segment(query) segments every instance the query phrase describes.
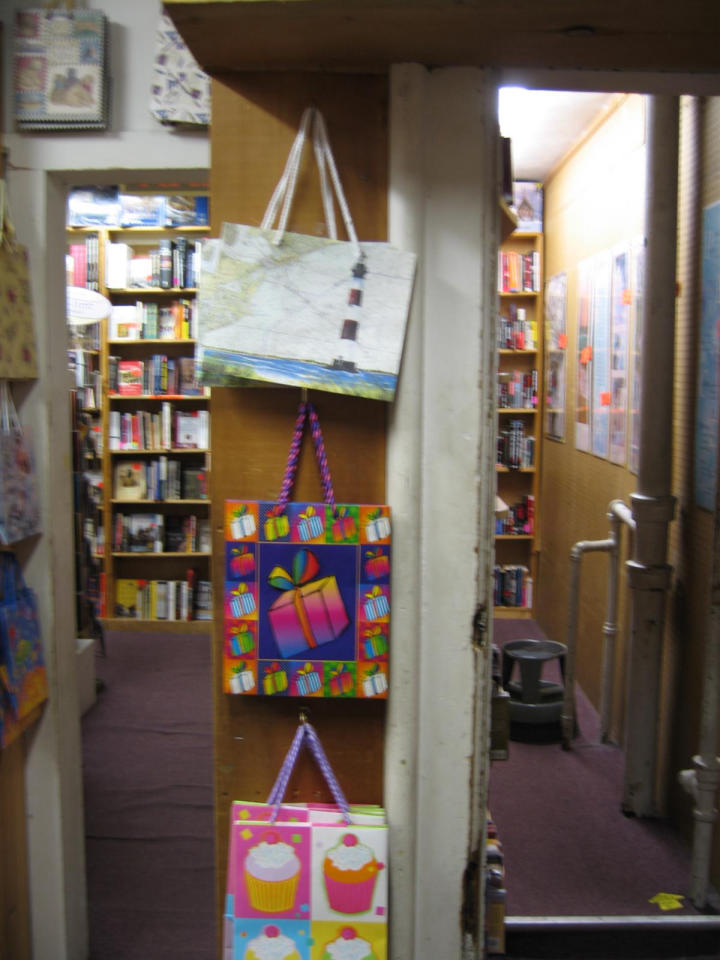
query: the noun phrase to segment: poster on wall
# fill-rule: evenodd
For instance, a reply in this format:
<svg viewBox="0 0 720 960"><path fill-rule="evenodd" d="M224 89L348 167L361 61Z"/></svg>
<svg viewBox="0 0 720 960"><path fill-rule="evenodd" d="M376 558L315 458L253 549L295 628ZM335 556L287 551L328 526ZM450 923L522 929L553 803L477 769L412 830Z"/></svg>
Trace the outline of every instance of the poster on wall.
<svg viewBox="0 0 720 960"><path fill-rule="evenodd" d="M576 400L575 409L575 445L578 450L586 452L590 450L590 419L592 352L591 338L592 334L591 297L592 286L591 261L585 260L578 263L578 290Z"/></svg>
<svg viewBox="0 0 720 960"><path fill-rule="evenodd" d="M628 391L628 346L630 315L632 296L630 280L630 257L628 249L624 247L613 252L612 265L612 297L610 375L611 380L610 435L609 460L622 466L626 459L626 439Z"/></svg>
<svg viewBox="0 0 720 960"><path fill-rule="evenodd" d="M637 473L639 464L640 422L641 349L643 328L645 242L643 237L635 239L630 247L631 283L632 296L631 317L632 335L629 366L630 400L629 429L629 445L628 466L633 473Z"/></svg>
<svg viewBox="0 0 720 960"><path fill-rule="evenodd" d="M609 424L611 401L610 369L611 259L609 252L602 252L593 259L592 302L592 353L593 359L591 413L591 451L598 457L607 458L609 454Z"/></svg>
<svg viewBox="0 0 720 960"><path fill-rule="evenodd" d="M703 216L701 271L701 313L698 358L694 472L695 480L695 501L699 507L709 510L714 510L717 469L718 419L718 366L720 362L720 265L720 202L704 208Z"/></svg>
<svg viewBox="0 0 720 960"><path fill-rule="evenodd" d="M565 440L565 399L566 377L565 361L567 345L566 312L567 277L564 272L551 277L546 284L545 303L546 357L545 375L546 379L545 431L548 438L560 441Z"/></svg>

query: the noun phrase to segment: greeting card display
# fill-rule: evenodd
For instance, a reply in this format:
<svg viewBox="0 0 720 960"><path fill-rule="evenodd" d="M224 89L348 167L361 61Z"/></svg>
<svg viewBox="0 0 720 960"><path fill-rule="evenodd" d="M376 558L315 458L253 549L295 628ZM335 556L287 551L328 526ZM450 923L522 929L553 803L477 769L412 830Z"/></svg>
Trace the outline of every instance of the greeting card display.
<svg viewBox="0 0 720 960"><path fill-rule="evenodd" d="M304 403L300 408L279 501L225 500L224 688L227 693L293 696L383 698L387 696L390 612L391 526L389 506L335 503L320 427L314 407ZM305 423L309 418L324 491L324 503L289 502Z"/></svg>
<svg viewBox="0 0 720 960"><path fill-rule="evenodd" d="M296 960L321 960L350 957L359 960L385 960L387 952L388 888L387 870L388 832L383 809L375 806L349 807L332 771L315 732L309 724L300 725L267 804L237 802L232 803L225 911L223 956L233 960L252 960L263 957L281 957ZM336 800L335 804L281 804L289 777L302 745L307 744L318 762Z"/></svg>

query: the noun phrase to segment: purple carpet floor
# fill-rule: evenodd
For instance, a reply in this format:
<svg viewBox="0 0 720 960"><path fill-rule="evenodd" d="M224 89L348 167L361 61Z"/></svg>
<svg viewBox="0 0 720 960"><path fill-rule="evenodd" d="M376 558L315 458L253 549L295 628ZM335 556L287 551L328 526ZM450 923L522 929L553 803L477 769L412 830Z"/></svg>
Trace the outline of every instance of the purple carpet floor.
<svg viewBox="0 0 720 960"><path fill-rule="evenodd" d="M621 810L624 755L618 746L599 743L599 717L580 689L576 698L579 731L569 751L563 751L558 742L510 742L509 760L492 762L489 806L504 850L508 916L557 916L608 915L676 916L696 913L687 898L690 878L690 851L666 821L625 817ZM533 621L497 620L494 628L496 645L518 638L545 639ZM659 893L680 894L679 909L664 912L654 898ZM546 665L549 670L546 679L560 680L556 660Z"/></svg>
<svg viewBox="0 0 720 960"><path fill-rule="evenodd" d="M215 935L212 740L212 711L209 638L201 636L109 632L106 636L107 657L96 656L96 673L105 685L94 706L82 717L87 877L91 960L215 960Z"/></svg>

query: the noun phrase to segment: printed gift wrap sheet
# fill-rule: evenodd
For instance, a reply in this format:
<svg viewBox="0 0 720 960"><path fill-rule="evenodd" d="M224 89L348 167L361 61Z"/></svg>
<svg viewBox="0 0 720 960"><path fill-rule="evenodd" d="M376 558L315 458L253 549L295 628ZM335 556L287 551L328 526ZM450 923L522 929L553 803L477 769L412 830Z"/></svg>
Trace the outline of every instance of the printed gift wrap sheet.
<svg viewBox="0 0 720 960"><path fill-rule="evenodd" d="M225 503L224 688L227 693L278 696L383 698L387 697L390 612L391 523L389 506L289 502L282 513L280 503L229 499Z"/></svg>

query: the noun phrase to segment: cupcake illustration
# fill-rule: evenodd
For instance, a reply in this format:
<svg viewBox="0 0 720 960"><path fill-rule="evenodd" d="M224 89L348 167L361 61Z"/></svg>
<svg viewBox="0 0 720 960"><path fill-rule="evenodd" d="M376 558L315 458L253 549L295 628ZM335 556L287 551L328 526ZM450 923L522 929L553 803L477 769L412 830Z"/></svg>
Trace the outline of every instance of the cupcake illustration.
<svg viewBox="0 0 720 960"><path fill-rule="evenodd" d="M300 956L295 943L290 937L283 935L278 927L274 925L269 925L264 928L263 933L249 941L243 955L243 960L301 960Z"/></svg>
<svg viewBox="0 0 720 960"><path fill-rule="evenodd" d="M266 913L281 913L293 908L300 872L300 862L292 846L282 841L276 831L267 831L260 843L249 849L244 862L244 874L248 897L253 908Z"/></svg>
<svg viewBox="0 0 720 960"><path fill-rule="evenodd" d="M378 862L372 849L359 841L358 837L352 833L346 833L340 839L338 843L327 851L323 866L324 881L330 907L335 911L346 914L359 914L369 911L371 906L378 873L385 865Z"/></svg>
<svg viewBox="0 0 720 960"><path fill-rule="evenodd" d="M352 927L346 927L341 930L338 938L327 944L322 955L322 960L377 960L376 954L372 950L371 943L359 936L356 930Z"/></svg>

